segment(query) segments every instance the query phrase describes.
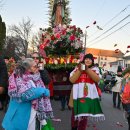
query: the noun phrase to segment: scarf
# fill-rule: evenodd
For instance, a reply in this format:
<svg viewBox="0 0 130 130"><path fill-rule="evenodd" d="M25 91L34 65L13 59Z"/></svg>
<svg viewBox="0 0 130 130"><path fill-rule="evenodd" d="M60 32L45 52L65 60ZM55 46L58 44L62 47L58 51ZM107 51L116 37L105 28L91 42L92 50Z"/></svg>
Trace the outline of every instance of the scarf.
<svg viewBox="0 0 130 130"><path fill-rule="evenodd" d="M18 101L18 102L22 102L21 98L21 94L25 92L31 88L41 87L45 88L45 86L41 79L40 74L41 73L39 73L32 75L30 73L26 73L21 77L22 76L17 76L16 77L15 72L13 72L9 79L9 82L8 93L11 99L14 99ZM43 95L43 97L36 99L32 101L32 106L37 112L38 119L41 120L46 119L53 118L53 114L51 105L50 100L48 97L44 97Z"/></svg>

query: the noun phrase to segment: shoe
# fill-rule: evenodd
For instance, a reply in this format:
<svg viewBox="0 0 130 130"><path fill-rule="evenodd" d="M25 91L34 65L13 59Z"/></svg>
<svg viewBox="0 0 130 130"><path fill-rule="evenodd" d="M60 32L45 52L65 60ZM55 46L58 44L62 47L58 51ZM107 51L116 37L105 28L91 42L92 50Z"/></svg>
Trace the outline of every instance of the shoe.
<svg viewBox="0 0 130 130"><path fill-rule="evenodd" d="M116 108L116 105L113 105L113 108Z"/></svg>

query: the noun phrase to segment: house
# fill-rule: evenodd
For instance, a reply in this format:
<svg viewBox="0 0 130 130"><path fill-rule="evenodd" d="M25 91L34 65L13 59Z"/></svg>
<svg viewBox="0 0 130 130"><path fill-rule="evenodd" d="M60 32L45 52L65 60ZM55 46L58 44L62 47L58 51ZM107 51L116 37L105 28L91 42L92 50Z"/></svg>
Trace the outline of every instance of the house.
<svg viewBox="0 0 130 130"><path fill-rule="evenodd" d="M130 54L129 56L125 56L124 59L125 63L125 67L130 67Z"/></svg>
<svg viewBox="0 0 130 130"><path fill-rule="evenodd" d="M117 54L115 51L111 50L98 49L94 48L86 48L86 54L88 53L92 53L94 55L95 59L95 63L98 63L100 67L103 67L105 71L106 70L109 70L115 72L116 72L117 68L118 64L119 65L123 66L124 62L123 58L124 54L120 51L119 50Z"/></svg>

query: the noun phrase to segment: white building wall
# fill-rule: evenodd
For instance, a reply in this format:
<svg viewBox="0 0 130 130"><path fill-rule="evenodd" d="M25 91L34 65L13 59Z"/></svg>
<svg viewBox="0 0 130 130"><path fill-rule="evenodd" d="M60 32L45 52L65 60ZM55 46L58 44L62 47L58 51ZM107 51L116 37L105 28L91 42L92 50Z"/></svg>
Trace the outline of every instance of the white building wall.
<svg viewBox="0 0 130 130"><path fill-rule="evenodd" d="M123 58L110 57L100 56L100 57L95 55L95 57L96 57L98 58L94 60L96 64L97 62L101 68L102 67L105 69L103 70L107 70L112 71L116 73L118 65L119 64L115 65L112 65L111 67L110 63L113 62L117 62L115 61L120 60ZM107 64L104 66L102 65Z"/></svg>

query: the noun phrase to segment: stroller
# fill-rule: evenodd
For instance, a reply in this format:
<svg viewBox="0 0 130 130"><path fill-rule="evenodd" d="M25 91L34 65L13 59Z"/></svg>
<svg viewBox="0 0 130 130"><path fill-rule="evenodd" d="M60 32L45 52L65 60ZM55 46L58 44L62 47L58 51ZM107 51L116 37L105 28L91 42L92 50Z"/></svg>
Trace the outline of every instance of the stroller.
<svg viewBox="0 0 130 130"><path fill-rule="evenodd" d="M112 93L111 89L113 88L111 87L114 87L117 81L115 76L114 75L111 79L111 80L105 82L105 86L104 91L107 92Z"/></svg>

